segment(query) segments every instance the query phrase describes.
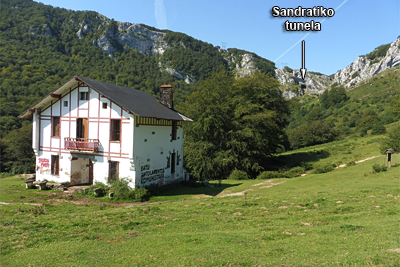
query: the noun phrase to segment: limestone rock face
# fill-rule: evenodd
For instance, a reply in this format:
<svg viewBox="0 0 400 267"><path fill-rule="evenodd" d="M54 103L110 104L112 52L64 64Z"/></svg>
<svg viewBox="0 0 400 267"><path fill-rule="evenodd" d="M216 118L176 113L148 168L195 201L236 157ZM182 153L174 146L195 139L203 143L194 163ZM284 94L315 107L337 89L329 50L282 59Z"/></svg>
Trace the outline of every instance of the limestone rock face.
<svg viewBox="0 0 400 267"><path fill-rule="evenodd" d="M290 72L284 69L275 69L275 75L276 79L284 86L290 84L300 85L301 89L301 94L308 93L316 93L320 94L332 83L332 79L325 75L311 72L307 72L306 76L304 80L301 77L300 70L293 70ZM284 96L287 98L292 98L298 95L297 94L289 90L284 91Z"/></svg>
<svg viewBox="0 0 400 267"><path fill-rule="evenodd" d="M52 36L53 34L50 28L47 24L45 24L41 27L37 27L31 26L29 30L28 29L28 33L35 35L41 35L48 36Z"/></svg>
<svg viewBox="0 0 400 267"><path fill-rule="evenodd" d="M254 56L251 54L243 54L241 59L240 64L236 64L236 69L238 78L239 77L243 77L251 75L253 75L255 70L257 69L253 61Z"/></svg>
<svg viewBox="0 0 400 267"><path fill-rule="evenodd" d="M294 70L290 73L284 69L275 69L275 76L282 85L295 84L301 85L305 93L322 93L326 88L334 83L342 85L347 88L388 69L395 67L400 65L400 35L395 42L391 43L387 51L385 56L371 60L364 56L360 56L352 63L334 74L333 78L325 75L307 72L305 80L302 80L299 70ZM297 95L293 92L289 91L284 92L285 97L291 98Z"/></svg>
<svg viewBox="0 0 400 267"><path fill-rule="evenodd" d="M97 46L110 55L117 51L117 48L112 45L112 41L116 41L124 47L128 47L132 49L136 49L143 54L152 53L153 55L158 53L163 54L167 46L163 39L166 33L150 30L138 24L126 23L118 22L118 28L116 32L111 28L106 29L101 36L101 37L93 42L93 45Z"/></svg>
<svg viewBox="0 0 400 267"><path fill-rule="evenodd" d="M365 56L361 56L356 59L353 63L346 67L342 70L337 72L334 77L334 82L338 83L339 85L343 85L347 88L357 83L373 76L381 72L394 67L400 65L400 35L396 41L392 42L384 57L372 60L372 61Z"/></svg>

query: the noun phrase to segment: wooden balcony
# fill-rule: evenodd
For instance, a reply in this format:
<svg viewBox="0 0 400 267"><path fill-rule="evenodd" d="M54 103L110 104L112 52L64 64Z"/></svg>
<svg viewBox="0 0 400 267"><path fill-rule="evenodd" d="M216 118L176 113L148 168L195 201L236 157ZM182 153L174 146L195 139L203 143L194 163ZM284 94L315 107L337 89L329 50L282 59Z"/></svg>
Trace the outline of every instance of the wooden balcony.
<svg viewBox="0 0 400 267"><path fill-rule="evenodd" d="M65 149L70 150L86 152L98 152L99 144L99 140L97 139L76 138L71 138L67 137L66 139L65 137Z"/></svg>

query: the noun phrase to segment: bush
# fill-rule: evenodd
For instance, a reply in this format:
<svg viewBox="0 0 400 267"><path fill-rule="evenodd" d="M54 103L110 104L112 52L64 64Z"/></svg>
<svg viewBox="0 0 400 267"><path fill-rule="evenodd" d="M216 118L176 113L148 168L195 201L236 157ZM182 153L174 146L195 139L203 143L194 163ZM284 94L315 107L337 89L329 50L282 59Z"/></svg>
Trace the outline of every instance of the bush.
<svg viewBox="0 0 400 267"><path fill-rule="evenodd" d="M0 174L0 178L5 178L11 176L12 176L12 174L7 172L1 172Z"/></svg>
<svg viewBox="0 0 400 267"><path fill-rule="evenodd" d="M372 135L376 135L385 134L386 132L386 127L382 124L384 123L379 122L373 125L375 126L372 127L372 131L371 133Z"/></svg>
<svg viewBox="0 0 400 267"><path fill-rule="evenodd" d="M151 196L149 191L145 188L143 188L137 187L139 188L135 188L133 191L132 190L134 199L139 200L142 202L145 201L149 200L150 196Z"/></svg>
<svg viewBox="0 0 400 267"><path fill-rule="evenodd" d="M299 167L295 167L289 170L288 172L292 173L296 176L300 176L301 174L305 173L305 168L303 167L297 166Z"/></svg>
<svg viewBox="0 0 400 267"><path fill-rule="evenodd" d="M357 164L353 161L351 161L347 163L346 166L347 167L353 166Z"/></svg>
<svg viewBox="0 0 400 267"><path fill-rule="evenodd" d="M235 180L248 180L249 178L248 174L246 172L239 170L236 169L232 171L228 178L228 179Z"/></svg>
<svg viewBox="0 0 400 267"><path fill-rule="evenodd" d="M313 165L310 163L304 162L301 164L302 168L304 168L305 171L312 170L313 169Z"/></svg>
<svg viewBox="0 0 400 267"><path fill-rule="evenodd" d="M312 173L317 174L326 173L332 171L333 171L336 166L334 163L326 163L328 164L321 165L317 165L313 171Z"/></svg>
<svg viewBox="0 0 400 267"><path fill-rule="evenodd" d="M106 195L110 188L109 186L101 182L99 182L97 181L87 189L80 194L85 195L96 196L100 197ZM96 189L99 188L101 189L99 194L97 195L94 194L94 189Z"/></svg>
<svg viewBox="0 0 400 267"><path fill-rule="evenodd" d="M132 189L128 184L129 184L129 181L125 178L121 178L121 179L114 181L111 183L110 192L113 192L116 199L135 199L133 190Z"/></svg>
<svg viewBox="0 0 400 267"><path fill-rule="evenodd" d="M387 167L385 165L375 164L372 166L374 172L376 173L384 171L387 171Z"/></svg>
<svg viewBox="0 0 400 267"><path fill-rule="evenodd" d="M283 176L283 174L277 171L263 171L265 172L261 172L257 177L257 179L263 179L261 180L267 179L278 178L282 178Z"/></svg>

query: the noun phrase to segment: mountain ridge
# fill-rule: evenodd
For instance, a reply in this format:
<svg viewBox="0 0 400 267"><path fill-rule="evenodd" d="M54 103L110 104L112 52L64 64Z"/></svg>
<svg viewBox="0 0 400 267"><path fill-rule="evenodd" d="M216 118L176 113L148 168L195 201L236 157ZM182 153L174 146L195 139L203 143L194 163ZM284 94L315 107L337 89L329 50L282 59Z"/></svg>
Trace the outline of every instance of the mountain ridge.
<svg viewBox="0 0 400 267"><path fill-rule="evenodd" d="M283 86L286 86L284 93L287 98L290 98L307 93L314 93L321 94L323 91L331 86L336 85L343 86L348 89L362 81L386 70L400 65L400 35L396 40L389 44L379 46L367 55L362 55L358 57L350 64L344 68L329 76L322 74L316 76L311 73L313 72L308 72L305 80L301 79L300 70L293 70L287 67L285 68L275 70L276 76ZM293 90L293 86L289 85L299 85L305 89L303 90Z"/></svg>

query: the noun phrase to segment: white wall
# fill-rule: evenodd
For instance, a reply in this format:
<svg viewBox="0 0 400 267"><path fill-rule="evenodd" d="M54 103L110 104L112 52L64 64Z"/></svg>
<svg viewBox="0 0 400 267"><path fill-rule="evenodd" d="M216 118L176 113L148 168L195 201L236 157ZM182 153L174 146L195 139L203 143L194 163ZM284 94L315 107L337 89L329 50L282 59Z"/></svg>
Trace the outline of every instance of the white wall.
<svg viewBox="0 0 400 267"><path fill-rule="evenodd" d="M51 105L42 110L40 122L36 119L40 117L34 115L34 122L33 127L39 129L32 134L36 140L40 134L40 142L41 152L38 144L33 143L33 147L37 146L37 180L51 180L59 182L76 182L85 183L89 182L89 174L87 166L89 162L88 156L93 159L93 172L94 182L98 181L108 183L109 161L119 161L119 177L128 179L132 187L149 185L163 179L166 184L183 178L183 129L179 125L177 131L177 140L171 141L172 126L148 126L144 125L136 126L134 116L130 114L114 103L93 90L86 87L80 87L64 93L61 99L54 98ZM99 153L82 152L78 153L64 149L64 137L76 138L77 118L87 118L89 127L88 134L88 139L99 139ZM110 119L121 119L121 142L110 142ZM61 116L61 134L59 138L51 136L51 116ZM60 155L60 175L50 175L51 155ZM167 157L171 161L172 152L180 158L179 164L175 166L175 174L171 174L171 167L167 167ZM83 101L78 101L80 92L89 92L89 100ZM64 101L68 101L68 106L64 108ZM49 167L43 167L46 163L48 159ZM103 109L103 103L107 103L107 107ZM70 160L75 156L78 160ZM179 162L177 156L175 163Z"/></svg>
<svg viewBox="0 0 400 267"><path fill-rule="evenodd" d="M145 186L154 183L156 183L162 179L164 179L164 183L169 183L183 178L183 128L178 125L177 136L177 140L171 141L172 126L149 126L141 125L134 128L134 148L133 153L136 170L136 175L137 179L136 184L138 186ZM167 168L168 156L170 159L170 165L172 164L171 160L172 154L175 152L180 158L179 165L175 165L175 174L171 174L171 167ZM176 157L175 164L178 162Z"/></svg>

